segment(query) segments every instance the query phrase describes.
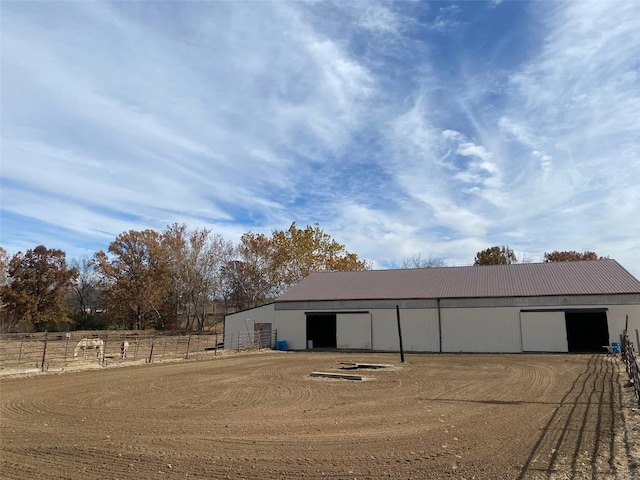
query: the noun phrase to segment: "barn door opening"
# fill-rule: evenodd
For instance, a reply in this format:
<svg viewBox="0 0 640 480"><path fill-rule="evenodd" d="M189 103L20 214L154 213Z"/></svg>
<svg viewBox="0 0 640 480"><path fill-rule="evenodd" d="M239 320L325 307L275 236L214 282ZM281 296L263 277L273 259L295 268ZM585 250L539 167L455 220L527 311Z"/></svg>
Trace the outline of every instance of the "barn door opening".
<svg viewBox="0 0 640 480"><path fill-rule="evenodd" d="M568 352L603 352L603 346L609 345L609 336L606 311L566 311L565 317L567 332Z"/></svg>
<svg viewBox="0 0 640 480"><path fill-rule="evenodd" d="M316 313L306 313L307 349L326 348L336 348L336 314Z"/></svg>

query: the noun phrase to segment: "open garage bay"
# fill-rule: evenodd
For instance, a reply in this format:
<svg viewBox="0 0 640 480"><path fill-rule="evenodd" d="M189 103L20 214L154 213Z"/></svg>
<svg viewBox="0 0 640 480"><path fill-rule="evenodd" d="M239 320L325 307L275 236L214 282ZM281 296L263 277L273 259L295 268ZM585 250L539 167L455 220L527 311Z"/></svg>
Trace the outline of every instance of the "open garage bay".
<svg viewBox="0 0 640 480"><path fill-rule="evenodd" d="M1 379L1 477L9 479L37 478L76 479L99 478L121 479L182 478L342 478L613 479L633 477L628 458L629 448L622 423L621 403L624 397L624 374L617 359L600 355L411 355L401 365L397 355L381 354L268 352L177 364L163 364ZM341 361L393 364L391 368L347 370L363 376L363 381L310 378L311 371L338 372Z"/></svg>

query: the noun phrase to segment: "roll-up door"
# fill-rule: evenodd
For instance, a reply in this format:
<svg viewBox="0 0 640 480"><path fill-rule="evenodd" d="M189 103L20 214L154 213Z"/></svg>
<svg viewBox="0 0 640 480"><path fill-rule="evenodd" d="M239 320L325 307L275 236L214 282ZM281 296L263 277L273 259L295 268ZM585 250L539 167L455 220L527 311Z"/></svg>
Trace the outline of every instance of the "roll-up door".
<svg viewBox="0 0 640 480"><path fill-rule="evenodd" d="M339 313L336 319L336 337L338 349L372 349L371 334L371 313Z"/></svg>
<svg viewBox="0 0 640 480"><path fill-rule="evenodd" d="M522 347L524 352L568 352L567 331L564 311L520 311L522 339Z"/></svg>

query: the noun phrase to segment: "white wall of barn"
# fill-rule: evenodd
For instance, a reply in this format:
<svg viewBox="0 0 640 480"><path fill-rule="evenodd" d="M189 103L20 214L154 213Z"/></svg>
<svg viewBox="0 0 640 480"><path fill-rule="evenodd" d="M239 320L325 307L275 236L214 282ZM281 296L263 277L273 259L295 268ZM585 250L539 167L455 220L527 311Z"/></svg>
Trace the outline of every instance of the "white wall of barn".
<svg viewBox="0 0 640 480"><path fill-rule="evenodd" d="M439 352L439 341L437 309L400 309L400 315L404 351L425 352ZM373 349L384 351L399 351L399 340L397 322L397 314L395 309L378 309L372 310L373 322Z"/></svg>
<svg viewBox="0 0 640 480"><path fill-rule="evenodd" d="M520 321L522 340L522 350L525 352L568 352L568 343L566 323L566 316L564 311L551 311L538 310L534 311L520 311Z"/></svg>
<svg viewBox="0 0 640 480"><path fill-rule="evenodd" d="M566 331L561 329L563 313L557 311L557 306L540 306L531 307L525 306L494 307L442 308L440 312L442 329L442 352L515 353L523 351L523 336L522 315L525 314L524 343L529 349L534 344L534 351L566 351ZM339 349L357 349L383 351L399 351L399 345L396 314L395 309L370 309L368 314L345 315L337 314ZM272 323L277 332L278 340L286 340L291 350L307 350L305 310L275 310L272 304L227 316L225 320L225 333L244 332L247 328L246 319L252 319L257 323ZM404 350L410 352L439 352L438 312L436 308L400 309ZM635 331L640 329L640 305L563 305L561 309L583 309L606 308L610 342L618 342L624 329L627 315L630 338L635 344L636 338ZM531 322L531 318L540 318L540 324L547 324L548 328L536 328L536 324ZM523 310L537 310L533 317ZM353 331L347 331L351 316ZM306 311L323 312L321 308ZM565 339L557 338L564 333Z"/></svg>
<svg viewBox="0 0 640 480"><path fill-rule="evenodd" d="M245 334L248 330L253 331L256 323L275 323L275 308L274 303L228 315L225 318L225 348L234 348L237 344L239 334Z"/></svg>
<svg viewBox="0 0 640 480"><path fill-rule="evenodd" d="M636 345L636 330L640 330L640 305L609 305L607 314L610 340L612 342L619 342L625 328L626 318L628 314L628 328L630 340L633 342L636 347L636 352L638 349L638 345Z"/></svg>
<svg viewBox="0 0 640 480"><path fill-rule="evenodd" d="M505 353L522 351L519 321L519 307L500 307L496 308L441 308L442 340L442 352L500 352Z"/></svg>
<svg viewBox="0 0 640 480"><path fill-rule="evenodd" d="M343 313L336 315L336 344L338 349L349 349L372 350L372 317L371 313Z"/></svg>

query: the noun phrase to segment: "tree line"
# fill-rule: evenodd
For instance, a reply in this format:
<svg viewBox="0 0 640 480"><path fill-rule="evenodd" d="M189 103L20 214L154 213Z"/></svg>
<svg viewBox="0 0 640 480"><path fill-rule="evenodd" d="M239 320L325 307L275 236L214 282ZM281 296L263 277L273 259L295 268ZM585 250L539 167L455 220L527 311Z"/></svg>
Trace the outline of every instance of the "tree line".
<svg viewBox="0 0 640 480"><path fill-rule="evenodd" d="M40 246L11 256L0 246L0 332L19 331L119 328L130 329L182 329L200 331L223 318L225 314L262 305L282 294L284 290L313 272L366 270L372 265L349 251L316 224L300 228L294 222L287 230L274 230L270 236L248 232L235 244L206 228L189 230L185 225L173 224L161 232L149 229L141 231L132 230L119 234L106 251L98 251L93 256L67 261L64 251Z"/></svg>
<svg viewBox="0 0 640 480"><path fill-rule="evenodd" d="M350 252L316 224L300 228L294 222L287 230L274 230L270 236L246 232L236 244L205 228L189 230L185 225L173 224L161 232L149 229L141 231L132 230L119 234L106 250L67 262L65 251L40 246L11 256L0 246L0 332L114 328L131 329L181 329L200 332L223 319L226 314L263 305L278 297L289 287L314 272L368 270L372 264ZM508 246L493 246L477 253L473 265L492 265L518 263L518 258ZM595 252L556 251L543 254L545 262L601 259ZM418 253L403 260L401 268L431 268L448 266L443 260L431 255L424 257Z"/></svg>

